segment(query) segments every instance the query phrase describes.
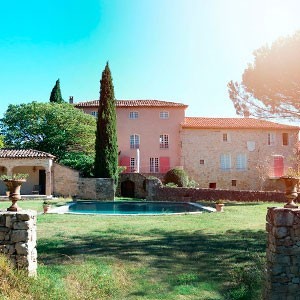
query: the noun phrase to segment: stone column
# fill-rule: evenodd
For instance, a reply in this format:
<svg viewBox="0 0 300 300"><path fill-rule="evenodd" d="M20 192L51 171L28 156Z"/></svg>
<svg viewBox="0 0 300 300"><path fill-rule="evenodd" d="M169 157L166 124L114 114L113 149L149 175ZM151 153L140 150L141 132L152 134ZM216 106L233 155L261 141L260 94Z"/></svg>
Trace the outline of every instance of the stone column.
<svg viewBox="0 0 300 300"><path fill-rule="evenodd" d="M25 270L29 276L36 276L37 262L36 237L36 228L37 212L30 210L24 210L19 212L9 212L5 211L0 212L0 253L6 255L12 262L15 268Z"/></svg>
<svg viewBox="0 0 300 300"><path fill-rule="evenodd" d="M45 187L46 192L46 196L51 197L52 193L52 174L51 170L52 164L52 160L49 160L48 162L48 166L46 168L46 189Z"/></svg>
<svg viewBox="0 0 300 300"><path fill-rule="evenodd" d="M264 300L285 300L300 299L300 209L282 208L268 208L266 229L268 235L267 239L266 262L266 275L264 295Z"/></svg>

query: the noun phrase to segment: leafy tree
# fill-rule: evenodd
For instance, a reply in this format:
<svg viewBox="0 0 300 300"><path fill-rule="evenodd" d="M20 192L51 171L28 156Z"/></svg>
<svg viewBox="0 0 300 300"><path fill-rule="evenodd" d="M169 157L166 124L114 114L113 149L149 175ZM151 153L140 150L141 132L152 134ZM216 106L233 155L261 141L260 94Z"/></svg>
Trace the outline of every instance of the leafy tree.
<svg viewBox="0 0 300 300"><path fill-rule="evenodd" d="M254 62L249 64L243 74L241 83L231 81L228 83L229 95L234 105L238 115L242 115L249 112L250 114L259 117L300 119L300 113L300 31L291 36L278 39L270 46L265 46L253 52Z"/></svg>
<svg viewBox="0 0 300 300"><path fill-rule="evenodd" d="M95 119L91 116L86 114L67 103L41 103L34 102L27 104L13 105L9 105L4 117L1 121L5 138L5 143L8 148L17 148L26 149L30 148L51 153L56 156L58 160L62 159L69 152L78 152L93 156L95 144Z"/></svg>
<svg viewBox="0 0 300 300"><path fill-rule="evenodd" d="M50 102L61 103L65 102L64 101L61 94L60 83L59 78L56 82L56 83L51 92L50 97Z"/></svg>
<svg viewBox="0 0 300 300"><path fill-rule="evenodd" d="M4 136L2 135L0 135L0 149L5 147L4 140Z"/></svg>
<svg viewBox="0 0 300 300"><path fill-rule="evenodd" d="M102 75L100 89L100 98L98 111L98 115L95 148L96 155L95 156L95 177L104 178L113 178L117 186L118 172L118 148L117 143L116 120L116 112L114 90L111 74L108 63L107 63Z"/></svg>
<svg viewBox="0 0 300 300"><path fill-rule="evenodd" d="M90 155L80 152L67 152L60 161L60 163L64 165L80 171L80 175L84 177L92 177L94 176L93 172L94 168L94 155Z"/></svg>

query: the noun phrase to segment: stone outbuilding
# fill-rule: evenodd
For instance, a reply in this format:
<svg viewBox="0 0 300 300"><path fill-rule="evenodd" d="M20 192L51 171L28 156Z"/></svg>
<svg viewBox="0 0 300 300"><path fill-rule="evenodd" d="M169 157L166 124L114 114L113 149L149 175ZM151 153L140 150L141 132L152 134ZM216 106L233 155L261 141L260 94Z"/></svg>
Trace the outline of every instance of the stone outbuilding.
<svg viewBox="0 0 300 300"><path fill-rule="evenodd" d="M25 173L29 174L26 182L22 185L21 190L21 194L26 195L37 194L46 195L47 197L51 197L53 192L53 163L55 158L56 157L48 153L36 150L28 149L0 149L0 175L10 175L18 173ZM5 184L0 180L0 195L5 195L6 189Z"/></svg>

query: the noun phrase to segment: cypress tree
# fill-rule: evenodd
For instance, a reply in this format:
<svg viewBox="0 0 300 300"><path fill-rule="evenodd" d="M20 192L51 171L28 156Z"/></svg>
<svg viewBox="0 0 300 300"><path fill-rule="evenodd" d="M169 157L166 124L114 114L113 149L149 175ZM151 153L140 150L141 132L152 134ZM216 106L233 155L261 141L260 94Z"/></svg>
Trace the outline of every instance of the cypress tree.
<svg viewBox="0 0 300 300"><path fill-rule="evenodd" d="M95 178L113 178L115 185L117 185L118 175L117 169L118 167L118 150L117 141L116 118L116 110L113 84L111 74L108 63L107 63L102 75L100 83L100 98L98 110L98 114L95 149Z"/></svg>
<svg viewBox="0 0 300 300"><path fill-rule="evenodd" d="M63 103L64 101L62 97L60 87L60 83L59 78L56 82L56 83L51 92L50 98L50 102Z"/></svg>

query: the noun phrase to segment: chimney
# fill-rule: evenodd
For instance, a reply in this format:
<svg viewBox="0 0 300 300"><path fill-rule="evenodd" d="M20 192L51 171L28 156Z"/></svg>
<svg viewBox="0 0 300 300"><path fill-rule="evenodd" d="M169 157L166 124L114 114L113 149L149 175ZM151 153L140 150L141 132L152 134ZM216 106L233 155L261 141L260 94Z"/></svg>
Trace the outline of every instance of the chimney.
<svg viewBox="0 0 300 300"><path fill-rule="evenodd" d="M70 96L69 99L69 103L72 104L73 104L73 96Z"/></svg>

